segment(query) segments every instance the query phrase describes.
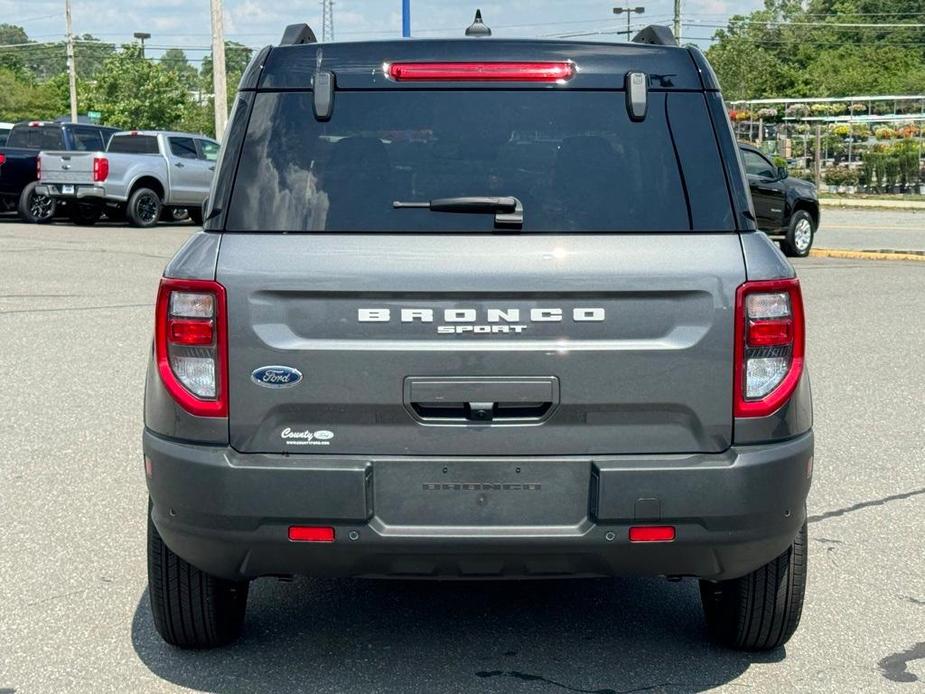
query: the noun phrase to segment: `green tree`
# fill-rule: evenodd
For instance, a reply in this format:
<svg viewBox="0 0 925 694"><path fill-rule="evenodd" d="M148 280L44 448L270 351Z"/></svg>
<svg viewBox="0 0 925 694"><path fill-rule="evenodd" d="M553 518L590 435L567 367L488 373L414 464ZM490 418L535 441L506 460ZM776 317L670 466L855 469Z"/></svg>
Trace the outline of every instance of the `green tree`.
<svg viewBox="0 0 925 694"><path fill-rule="evenodd" d="M88 107L102 112L102 122L121 128L172 128L183 116L190 97L177 74L144 58L138 45L130 44L105 60L99 76L88 96Z"/></svg>
<svg viewBox="0 0 925 694"><path fill-rule="evenodd" d="M65 112L60 109L60 100L54 88L48 83L38 83L25 79L21 73L4 67L0 67L0 121L16 121L36 118L41 119L51 119Z"/></svg>
<svg viewBox="0 0 925 694"><path fill-rule="evenodd" d="M233 104L239 82L243 73L250 61L253 51L248 47L235 41L225 41L226 75L228 89L228 105L230 110ZM212 80L213 72L212 58L210 53L204 58L200 75L201 90L211 94L213 90L213 84Z"/></svg>
<svg viewBox="0 0 925 694"><path fill-rule="evenodd" d="M31 47L21 46L30 42L28 36L22 27L5 23L0 25L0 68L5 68L15 73L22 73L25 69L25 63L24 56ZM9 46L3 49L2 46Z"/></svg>
<svg viewBox="0 0 925 694"><path fill-rule="evenodd" d="M190 64L183 50L178 48L169 48L163 55L160 60L160 65L164 68L176 74L187 89L195 89L197 86L198 74L196 68Z"/></svg>
<svg viewBox="0 0 925 694"><path fill-rule="evenodd" d="M925 0L779 0L765 0L765 8L747 15L731 17L727 27L715 33L715 42L706 52L718 75L726 97L733 99L783 97L842 96L920 91L925 81L925 31L915 26L925 14ZM846 24L881 25L910 24L910 28L891 26L842 26Z"/></svg>

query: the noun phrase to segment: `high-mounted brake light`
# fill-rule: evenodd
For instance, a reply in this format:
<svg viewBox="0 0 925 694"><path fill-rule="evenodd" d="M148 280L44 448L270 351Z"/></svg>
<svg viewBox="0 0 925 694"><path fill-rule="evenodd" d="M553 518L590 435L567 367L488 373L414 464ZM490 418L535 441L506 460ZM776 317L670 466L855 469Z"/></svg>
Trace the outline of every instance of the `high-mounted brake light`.
<svg viewBox="0 0 925 694"><path fill-rule="evenodd" d="M217 282L206 280L183 280L162 278L156 305L155 355L159 375L166 389L178 404L193 415L207 417L226 417L228 413L227 362L227 324L224 287Z"/></svg>
<svg viewBox="0 0 925 694"><path fill-rule="evenodd" d="M451 81L492 82L562 82L571 79L576 71L575 64L570 62L426 62L410 63L396 62L385 65L385 70L389 77L396 81Z"/></svg>
<svg viewBox="0 0 925 694"><path fill-rule="evenodd" d="M746 282L738 288L736 296L734 399L734 413L736 417L758 417L770 415L786 403L797 387L803 371L805 344L805 333L802 296L798 279L779 280Z"/></svg>
<svg viewBox="0 0 925 694"><path fill-rule="evenodd" d="M96 157L93 159L92 172L92 180L95 182L104 182L108 177L110 168L108 158L104 157Z"/></svg>

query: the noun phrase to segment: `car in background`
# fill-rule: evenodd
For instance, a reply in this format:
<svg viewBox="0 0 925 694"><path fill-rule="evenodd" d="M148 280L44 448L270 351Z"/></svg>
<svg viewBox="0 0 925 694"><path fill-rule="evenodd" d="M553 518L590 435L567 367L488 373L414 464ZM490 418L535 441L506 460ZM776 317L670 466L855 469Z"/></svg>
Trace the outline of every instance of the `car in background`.
<svg viewBox="0 0 925 694"><path fill-rule="evenodd" d="M776 167L757 147L744 143L739 143L740 150L754 206L758 228L779 242L785 254L792 257L806 257L811 250L820 219L820 211L816 186L812 183L798 178L790 177L786 167Z"/></svg>
<svg viewBox="0 0 925 694"><path fill-rule="evenodd" d="M58 200L79 201L83 206L95 208L97 218L105 211L108 216L124 216L133 226L146 228L156 225L163 213L183 208L197 225L202 223L202 207L210 189L220 146L216 141L201 135L175 132L133 130L113 134L105 151L75 153L66 151L43 151L40 158L41 166L40 192Z"/></svg>
<svg viewBox="0 0 925 694"><path fill-rule="evenodd" d="M38 173L38 155L41 150L52 149L69 152L92 151L105 148L109 138L118 129L103 126L68 122L30 121L15 124L8 135L6 146L0 147L0 198L3 210L16 209L24 221L35 223L46 223L51 221L58 210L55 199L36 192ZM81 205L66 206L66 211L74 218L79 218L82 212Z"/></svg>

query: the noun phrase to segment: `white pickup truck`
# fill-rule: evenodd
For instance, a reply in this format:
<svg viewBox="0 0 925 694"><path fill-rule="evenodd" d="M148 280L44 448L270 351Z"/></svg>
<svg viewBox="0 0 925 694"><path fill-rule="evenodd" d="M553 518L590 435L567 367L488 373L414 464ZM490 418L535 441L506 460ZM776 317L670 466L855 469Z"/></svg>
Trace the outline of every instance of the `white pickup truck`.
<svg viewBox="0 0 925 694"><path fill-rule="evenodd" d="M164 209L188 209L192 221L202 224L202 205L209 192L220 145L215 141L200 135L175 132L149 131L127 131L116 133L112 136L105 152L43 151L39 157L40 176L37 191L58 199L77 200L81 213L78 217L85 223L94 223L104 211L110 216L124 216L136 227L152 227L158 222Z"/></svg>

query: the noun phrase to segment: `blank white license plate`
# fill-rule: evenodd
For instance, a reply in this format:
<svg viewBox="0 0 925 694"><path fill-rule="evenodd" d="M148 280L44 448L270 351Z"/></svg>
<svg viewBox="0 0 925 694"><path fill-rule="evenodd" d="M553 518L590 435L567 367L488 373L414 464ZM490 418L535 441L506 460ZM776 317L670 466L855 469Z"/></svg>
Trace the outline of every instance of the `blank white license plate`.
<svg viewBox="0 0 925 694"><path fill-rule="evenodd" d="M61 191L63 195L73 195L75 191L74 185L61 185Z"/></svg>

